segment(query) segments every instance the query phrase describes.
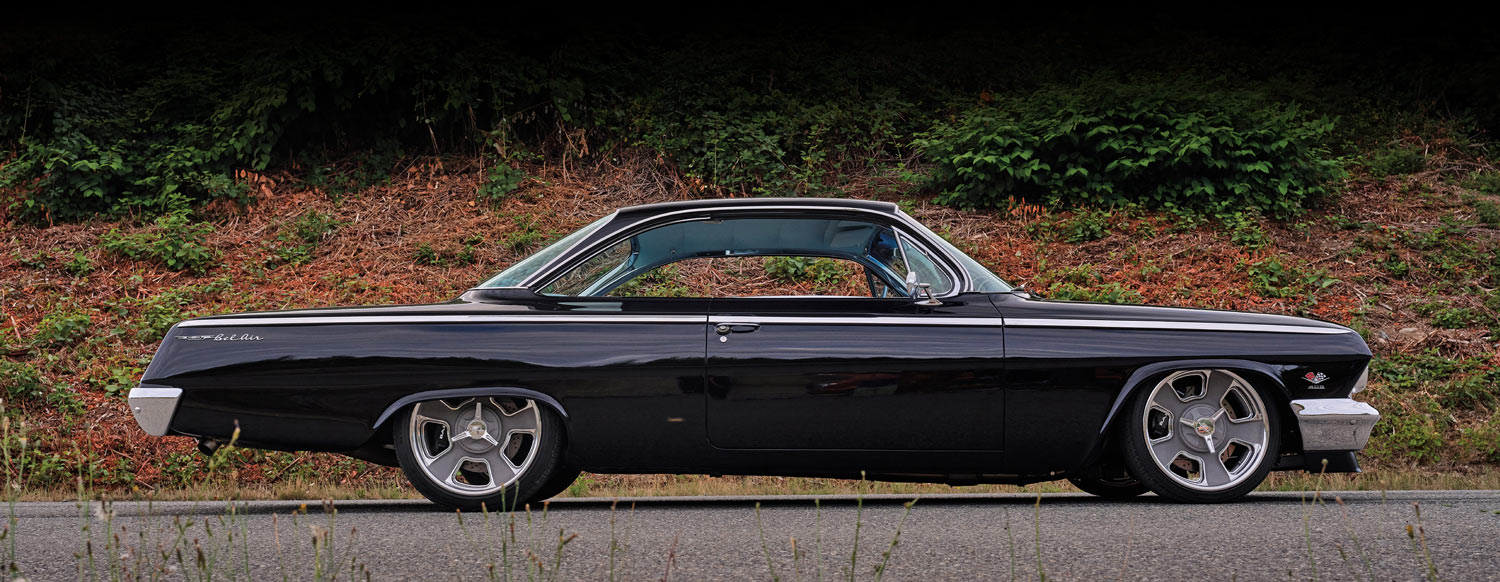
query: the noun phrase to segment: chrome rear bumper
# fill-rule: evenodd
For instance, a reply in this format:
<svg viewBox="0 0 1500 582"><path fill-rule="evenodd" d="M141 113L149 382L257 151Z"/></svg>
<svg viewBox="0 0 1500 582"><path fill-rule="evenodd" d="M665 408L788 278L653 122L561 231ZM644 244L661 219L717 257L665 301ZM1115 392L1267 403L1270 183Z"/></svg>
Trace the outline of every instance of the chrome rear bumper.
<svg viewBox="0 0 1500 582"><path fill-rule="evenodd" d="M1326 399L1315 399L1293 400L1291 404L1299 425L1304 451L1355 451L1365 447L1374 425L1380 418L1379 412L1368 404L1347 398L1330 398Z"/></svg>
<svg viewBox="0 0 1500 582"><path fill-rule="evenodd" d="M180 388L142 385L132 389L128 397L129 406L139 426L147 433L153 436L162 436L166 434L182 392Z"/></svg>

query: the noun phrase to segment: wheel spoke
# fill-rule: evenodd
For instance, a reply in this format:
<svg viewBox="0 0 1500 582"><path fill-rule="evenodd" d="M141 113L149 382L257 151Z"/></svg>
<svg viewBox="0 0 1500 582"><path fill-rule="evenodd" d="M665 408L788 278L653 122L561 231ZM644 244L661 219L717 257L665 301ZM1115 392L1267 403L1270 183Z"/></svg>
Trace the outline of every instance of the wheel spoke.
<svg viewBox="0 0 1500 582"><path fill-rule="evenodd" d="M436 456L423 461L427 469L435 478L445 482L451 482L458 467L465 455L458 447L451 446Z"/></svg>
<svg viewBox="0 0 1500 582"><path fill-rule="evenodd" d="M539 412L534 402L528 400L525 406L513 413L507 414L502 411L503 416L501 422L507 436L514 434L537 434L539 426Z"/></svg>
<svg viewBox="0 0 1500 582"><path fill-rule="evenodd" d="M516 476L519 469L505 456L502 448L497 446L489 449L481 456L482 460L487 467L491 487L502 487L509 484Z"/></svg>
<svg viewBox="0 0 1500 582"><path fill-rule="evenodd" d="M1219 424L1220 440L1225 441L1233 440L1240 441L1258 448L1264 445L1267 437L1266 425L1262 416L1240 422L1230 421Z"/></svg>
<svg viewBox="0 0 1500 582"><path fill-rule="evenodd" d="M1153 442L1150 445L1154 457L1164 466L1168 466L1181 454L1185 452L1179 436L1175 432L1173 435L1161 440Z"/></svg>
<svg viewBox="0 0 1500 582"><path fill-rule="evenodd" d="M1224 465L1218 454L1205 455L1199 462L1200 466L1200 477L1203 485L1210 486L1217 486L1229 483L1231 478L1227 469Z"/></svg>
<svg viewBox="0 0 1500 582"><path fill-rule="evenodd" d="M1222 401L1225 396L1236 383L1237 379L1233 376L1216 370L1208 374L1205 383L1205 396L1202 402L1208 402L1222 407Z"/></svg>

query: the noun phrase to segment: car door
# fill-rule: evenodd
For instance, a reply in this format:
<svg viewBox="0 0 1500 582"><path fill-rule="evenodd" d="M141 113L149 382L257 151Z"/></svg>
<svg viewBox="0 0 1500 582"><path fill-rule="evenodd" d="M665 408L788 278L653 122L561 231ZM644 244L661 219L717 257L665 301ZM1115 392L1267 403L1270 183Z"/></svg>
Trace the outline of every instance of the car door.
<svg viewBox="0 0 1500 582"><path fill-rule="evenodd" d="M1004 349L1002 320L986 294L957 294L934 302L902 297L773 297L713 298L707 330L706 383L707 431L712 445L727 449L919 450L1003 451Z"/></svg>

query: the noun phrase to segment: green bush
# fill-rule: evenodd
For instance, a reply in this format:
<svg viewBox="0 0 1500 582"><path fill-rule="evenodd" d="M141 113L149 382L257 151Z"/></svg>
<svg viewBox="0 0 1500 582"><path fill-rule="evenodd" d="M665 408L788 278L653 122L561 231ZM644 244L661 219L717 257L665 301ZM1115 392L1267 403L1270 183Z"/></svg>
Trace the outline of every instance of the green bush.
<svg viewBox="0 0 1500 582"><path fill-rule="evenodd" d="M71 260L63 265L63 270L68 273L75 276L83 276L93 271L94 267L91 259L81 251L75 251L72 256Z"/></svg>
<svg viewBox="0 0 1500 582"><path fill-rule="evenodd" d="M1022 200L1056 206L1116 206L1130 204L1159 208L1182 208L1218 215L1251 209L1279 218L1292 217L1330 192L1330 183L1344 174L1324 144L1334 128L1332 120L1306 116L1294 105L1280 105L1253 91L1215 92L1183 85L1092 82L1078 87L1054 88L972 109L922 135L914 143L934 165L929 184L942 192L940 202L966 208L998 208Z"/></svg>
<svg viewBox="0 0 1500 582"><path fill-rule="evenodd" d="M275 239L281 244L274 245L271 250L278 260L282 263L293 265L302 265L311 261L320 242L344 224L331 216L312 209L301 215L291 223L284 226Z"/></svg>
<svg viewBox="0 0 1500 582"><path fill-rule="evenodd" d="M1409 147L1399 146L1377 151L1369 155L1364 162L1372 175L1378 178L1415 173L1420 171L1425 167L1426 156L1421 150Z"/></svg>
<svg viewBox="0 0 1500 582"><path fill-rule="evenodd" d="M1231 232L1231 242L1248 250L1258 250L1264 248L1270 244L1270 238L1253 216L1243 213L1236 213L1226 218L1224 222Z"/></svg>
<svg viewBox="0 0 1500 582"><path fill-rule="evenodd" d="M48 315L42 319L33 340L34 344L43 347L59 347L68 345L76 342L87 334L92 323L91 319L87 314L75 311L65 310Z"/></svg>
<svg viewBox="0 0 1500 582"><path fill-rule="evenodd" d="M1085 210L1079 212L1069 221L1064 225L1065 241L1072 243L1080 243L1104 239L1110 233L1110 212L1103 210Z"/></svg>
<svg viewBox="0 0 1500 582"><path fill-rule="evenodd" d="M1491 201L1480 199L1476 199L1473 203L1475 210L1475 215L1481 224L1492 227L1500 227L1500 206Z"/></svg>
<svg viewBox="0 0 1500 582"><path fill-rule="evenodd" d="M486 174L486 180L479 187L477 192L480 198L492 204L499 203L520 187L523 182L529 177L526 172L512 167L508 162L498 161L492 165Z"/></svg>
<svg viewBox="0 0 1500 582"><path fill-rule="evenodd" d="M125 235L113 229L101 236L101 244L107 250L130 259L150 259L172 270L185 271L201 274L216 265L219 253L205 244L206 236L215 230L212 224L191 222L185 213L173 213L157 218L153 227L146 232Z"/></svg>
<svg viewBox="0 0 1500 582"><path fill-rule="evenodd" d="M1127 288L1116 282L1103 283L1102 278L1092 265L1084 264L1073 267L1066 267L1045 273L1040 279L1051 281L1045 288L1044 296L1048 299L1110 303L1142 303L1143 297L1137 292Z"/></svg>
<svg viewBox="0 0 1500 582"><path fill-rule="evenodd" d="M1049 287L1045 296L1049 299L1121 304L1122 303L1141 303L1144 299L1138 292L1124 287L1119 283L1113 282L1087 286L1069 282L1063 282Z"/></svg>
<svg viewBox="0 0 1500 582"><path fill-rule="evenodd" d="M808 257L777 256L764 259L764 267L767 274L773 278L785 282L811 281L820 284L833 284L843 280L851 273L846 265L833 259Z"/></svg>
<svg viewBox="0 0 1500 582"><path fill-rule="evenodd" d="M0 382L4 383L5 393L10 400L25 401L43 401L46 393L50 387L41 374L34 366L23 362L15 362L8 360L0 360Z"/></svg>
<svg viewBox="0 0 1500 582"><path fill-rule="evenodd" d="M425 242L419 243L413 257L416 264L444 267L450 267L470 265L478 261L477 251L484 241L482 235L472 235L462 240L460 249L456 251L442 250L435 249L431 244Z"/></svg>
<svg viewBox="0 0 1500 582"><path fill-rule="evenodd" d="M1462 185L1466 188L1482 194L1493 195L1500 195L1500 171L1474 172Z"/></svg>
<svg viewBox="0 0 1500 582"><path fill-rule="evenodd" d="M1316 294L1336 284L1338 280L1328 276L1326 270L1315 270L1285 265L1278 257L1271 257L1251 263L1246 266L1251 284L1251 290L1264 297L1279 298L1306 297L1309 303L1316 303Z"/></svg>
<svg viewBox="0 0 1500 582"><path fill-rule="evenodd" d="M21 402L43 404L59 408L68 412L74 412L80 409L81 405L66 385L57 384L47 381L36 367L27 363L0 359L0 386L7 402Z"/></svg>

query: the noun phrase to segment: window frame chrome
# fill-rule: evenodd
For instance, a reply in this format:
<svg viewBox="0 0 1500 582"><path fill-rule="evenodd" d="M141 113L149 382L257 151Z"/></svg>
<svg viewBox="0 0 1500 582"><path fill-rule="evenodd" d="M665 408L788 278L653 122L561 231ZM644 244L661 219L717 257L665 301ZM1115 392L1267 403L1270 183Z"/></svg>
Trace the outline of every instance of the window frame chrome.
<svg viewBox="0 0 1500 582"><path fill-rule="evenodd" d="M862 208L794 205L776 205L772 206L728 206L706 207L668 212L637 220L615 230L613 234L580 248L584 241L575 244L515 288L525 288L537 293L567 272L567 268L590 259L610 246L647 230L685 222L730 218L732 214L754 214L779 211L800 210L837 214L856 213L871 215L884 220L872 220L873 223L886 225L896 233L898 238L906 236L937 261L934 262L955 282L951 290L936 298L949 298L967 292L971 285L967 272L961 268L961 263L920 234L920 229L911 228L916 221L900 211L890 212ZM692 217L673 219L669 217L691 213Z"/></svg>

